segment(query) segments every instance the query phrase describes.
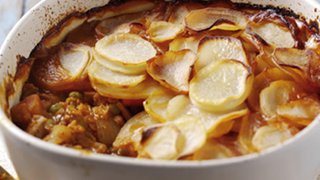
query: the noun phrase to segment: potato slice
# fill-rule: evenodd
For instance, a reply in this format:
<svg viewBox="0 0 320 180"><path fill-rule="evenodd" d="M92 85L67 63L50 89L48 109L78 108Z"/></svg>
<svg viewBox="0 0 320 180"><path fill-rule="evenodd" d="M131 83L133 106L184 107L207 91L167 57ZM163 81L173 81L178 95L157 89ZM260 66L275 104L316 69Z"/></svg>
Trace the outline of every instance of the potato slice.
<svg viewBox="0 0 320 180"><path fill-rule="evenodd" d="M185 115L190 115L199 118L203 124L207 132L207 135L210 137L215 135L217 129L221 123L228 122L233 119L235 119L243 116L247 114L249 112L248 111L247 107L243 104L229 111L220 113L215 113L206 111L197 107L197 106L193 105L189 99L186 95L178 95L171 99L168 104L167 109L167 115L168 119L173 120L177 119L182 116Z"/></svg>
<svg viewBox="0 0 320 180"><path fill-rule="evenodd" d="M139 65L134 65L118 63L114 61L109 60L106 58L100 55L95 51L92 52L94 52L93 55L94 60L96 61L105 67L113 71L129 75L138 75L145 74L146 70L146 66L145 64Z"/></svg>
<svg viewBox="0 0 320 180"><path fill-rule="evenodd" d="M218 138L228 133L232 130L232 128L235 123L235 121L230 121L232 120L224 122L221 123L217 126L215 131L212 131L211 135L210 133L210 137L214 138Z"/></svg>
<svg viewBox="0 0 320 180"><path fill-rule="evenodd" d="M277 63L281 65L286 65L301 68L299 69L305 70L309 67L308 66L310 59L310 55L311 55L309 51L291 48L277 48L276 50L275 48L274 54Z"/></svg>
<svg viewBox="0 0 320 180"><path fill-rule="evenodd" d="M200 38L198 37L190 36L192 37L184 38L185 37L175 38L169 45L169 50L172 51L179 51L184 49L188 49L195 53L197 53L199 44L200 42Z"/></svg>
<svg viewBox="0 0 320 180"><path fill-rule="evenodd" d="M263 23L265 24L254 25L256 26L251 26L251 30L258 35L265 41L270 45L280 48L291 48L295 45L295 41L289 29L285 27L281 27L278 25L274 23Z"/></svg>
<svg viewBox="0 0 320 180"><path fill-rule="evenodd" d="M273 82L267 87L262 90L260 94L260 108L262 112L266 117L270 118L274 118L277 114L276 114L278 106L286 103L293 97L297 94L298 90L296 83L292 81L279 80Z"/></svg>
<svg viewBox="0 0 320 180"><path fill-rule="evenodd" d="M147 129L144 130L141 142L141 146L142 148L139 154L139 156L144 158L144 157L153 159L158 160L174 160L178 158L183 149L185 140L183 135L182 134L176 126L172 124L166 124L162 125L152 126Z"/></svg>
<svg viewBox="0 0 320 180"><path fill-rule="evenodd" d="M253 135L252 143L256 149L260 151L268 148L273 147L282 143L288 139L292 137L292 135L289 129L284 127L279 127L268 125L269 126L264 126L258 129L254 136Z"/></svg>
<svg viewBox="0 0 320 180"><path fill-rule="evenodd" d="M237 31L242 29L242 28L236 25L227 23L221 23L223 24L215 25L209 29L211 30L209 31L218 30L233 31Z"/></svg>
<svg viewBox="0 0 320 180"><path fill-rule="evenodd" d="M54 31L47 36L44 40L43 43L46 48L49 49L61 43L69 33L77 28L83 24L87 19L87 17L83 16L81 17L76 16L72 17L66 21L60 26L59 30L55 31Z"/></svg>
<svg viewBox="0 0 320 180"><path fill-rule="evenodd" d="M93 78L98 82L105 85L113 87L133 87L137 85L146 79L146 74L136 75L128 75L121 73L116 72L109 69L105 67L98 62L97 61L93 61L89 67L88 70L88 74L90 78Z"/></svg>
<svg viewBox="0 0 320 180"><path fill-rule="evenodd" d="M152 41L157 42L162 42L174 39L176 36L183 32L184 28L182 25L179 25L164 21L154 21L153 23L152 21L147 31L147 33L150 37Z"/></svg>
<svg viewBox="0 0 320 180"><path fill-rule="evenodd" d="M195 70L198 71L207 65L213 62L218 62L227 59L232 59L237 60L245 64L248 64L246 55L241 42L240 40L232 37L222 37L218 36L220 37L207 37L201 40L198 51L198 59L196 63L195 64Z"/></svg>
<svg viewBox="0 0 320 180"><path fill-rule="evenodd" d="M72 79L76 78L82 75L83 72L86 68L91 59L91 48L87 46L82 45L76 46L77 45L72 45L72 46L64 48L61 49L59 56L60 63L63 69L67 71L70 77L71 75Z"/></svg>
<svg viewBox="0 0 320 180"><path fill-rule="evenodd" d="M184 137L185 138L185 142L182 150L180 153L179 157L181 157L192 154L193 153L199 149L205 144L206 140L206 130L202 123L199 119L198 117L187 115L183 116L182 116L174 121L173 123L180 131Z"/></svg>
<svg viewBox="0 0 320 180"><path fill-rule="evenodd" d="M229 60L225 60L218 63L213 63L199 71L194 78L190 81L190 98L194 104L203 109L212 112L221 112L230 110L238 106L243 103L248 96L251 91L252 86L253 82L253 77L247 67L238 61Z"/></svg>
<svg viewBox="0 0 320 180"><path fill-rule="evenodd" d="M246 26L248 22L248 17L243 13L239 11L234 10L227 8L208 7L203 9L195 10L191 11L186 17L186 21L187 27L195 31L199 31L204 30L209 28L213 25L218 21L225 20L233 23L242 29L244 29Z"/></svg>
<svg viewBox="0 0 320 180"><path fill-rule="evenodd" d="M197 57L192 51L188 50L175 51L177 52L168 51L163 55L155 58L148 62L147 68L147 72L156 80L166 87L167 87L177 92L185 92L185 93L189 91L189 80L191 72L191 68L195 61Z"/></svg>
<svg viewBox="0 0 320 180"><path fill-rule="evenodd" d="M118 33L120 34L115 34L105 37L97 42L95 48L98 53L104 57L108 59L119 63L126 64L140 65L145 63L148 60L154 57L157 53L155 49L150 42L145 40L139 36L134 34L124 33Z"/></svg>
<svg viewBox="0 0 320 180"><path fill-rule="evenodd" d="M91 84L94 89L100 94L103 96L108 97L119 99L130 99L128 100L137 99L144 99L148 98L151 94L157 91L166 91L163 87L153 80L149 78L148 78L136 86L132 87L123 88L119 87L112 87L105 84L102 84L93 77L90 77Z"/></svg>
<svg viewBox="0 0 320 180"><path fill-rule="evenodd" d="M113 147L116 149L121 149L132 148L136 151L138 150L142 136L142 131L145 127L153 125L160 123L159 122L150 117L145 111L139 113L127 121L123 127L121 129L114 142L113 143Z"/></svg>
<svg viewBox="0 0 320 180"><path fill-rule="evenodd" d="M174 97L172 94L166 93L159 93L155 92L146 99L143 104L144 106L145 111L152 117L162 122L166 122L169 121L169 120L166 113L167 111L168 102Z"/></svg>
<svg viewBox="0 0 320 180"><path fill-rule="evenodd" d="M203 160L220 159L227 158L235 156L235 154L226 146L220 143L213 139L208 139L204 146L192 155L192 159L195 160Z"/></svg>
<svg viewBox="0 0 320 180"><path fill-rule="evenodd" d="M302 99L296 100L277 106L277 114L297 124L306 126L312 122L320 113L320 103L314 99L310 98L306 98Z"/></svg>
<svg viewBox="0 0 320 180"><path fill-rule="evenodd" d="M185 6L183 5L179 7L178 7L173 14L169 17L168 22L179 25L182 25L184 28L186 24L185 22L185 18L188 13L189 15L190 10Z"/></svg>

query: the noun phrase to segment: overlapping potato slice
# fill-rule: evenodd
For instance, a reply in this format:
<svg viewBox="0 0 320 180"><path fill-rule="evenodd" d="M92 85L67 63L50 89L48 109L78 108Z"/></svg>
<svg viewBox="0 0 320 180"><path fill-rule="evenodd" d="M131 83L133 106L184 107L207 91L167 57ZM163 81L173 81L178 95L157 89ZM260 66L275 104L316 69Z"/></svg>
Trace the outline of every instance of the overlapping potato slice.
<svg viewBox="0 0 320 180"><path fill-rule="evenodd" d="M193 159L191 160L205 160L216 159L220 159L232 157L235 155L229 148L213 139L208 139L204 146L193 154L191 158Z"/></svg>
<svg viewBox="0 0 320 180"><path fill-rule="evenodd" d="M207 65L213 62L218 62L227 59L232 59L237 60L245 64L248 64L246 55L241 42L240 40L232 37L223 37L220 36L216 37L206 37L201 40L198 50L198 59L196 63L195 64L195 70L198 71Z"/></svg>
<svg viewBox="0 0 320 180"><path fill-rule="evenodd" d="M297 124L306 126L312 122L320 113L320 103L314 99L312 98L305 98L303 99L295 100L278 106L276 111L278 115L287 119Z"/></svg>
<svg viewBox="0 0 320 180"><path fill-rule="evenodd" d="M266 117L271 118L275 117L276 115L277 110L278 106L286 103L290 100L294 98L298 94L299 90L296 83L292 81L279 80L277 81L271 82L269 86L265 88L261 91L259 101L260 99L260 108L262 112Z"/></svg>
<svg viewBox="0 0 320 180"><path fill-rule="evenodd" d="M91 61L92 57L91 48L87 46L83 45L76 45L67 43L62 45L58 51L53 54L50 58L39 59L35 62L33 66L33 70L31 75L36 83L41 87L53 91L60 91L81 90L90 89L90 84L87 78L87 66Z"/></svg>
<svg viewBox="0 0 320 180"><path fill-rule="evenodd" d="M194 104L205 110L213 112L221 112L233 109L243 103L248 96L251 91L253 80L253 76L248 68L239 61L229 60L225 60L218 63L213 63L199 71L193 78L190 83L190 98Z"/></svg>
<svg viewBox="0 0 320 180"><path fill-rule="evenodd" d="M187 27L193 30L198 31L204 30L209 28L213 25L218 21L227 20L225 21L231 22L238 26L239 28L244 29L246 26L248 22L248 17L243 13L239 11L234 10L227 8L223 8L209 7L204 9L194 10L192 11L187 15L185 20L186 22Z"/></svg>
<svg viewBox="0 0 320 180"><path fill-rule="evenodd" d="M151 40L155 42L162 42L174 39L176 36L183 32L184 28L182 25L174 24L169 22L163 21L154 21L153 23L152 21L147 31L147 33L150 37Z"/></svg>
<svg viewBox="0 0 320 180"><path fill-rule="evenodd" d="M235 121L229 120L231 121L221 122L210 135L210 137L215 138L221 137L222 136L228 133L232 130L233 126L235 123Z"/></svg>
<svg viewBox="0 0 320 180"><path fill-rule="evenodd" d="M93 78L98 82L105 85L113 87L132 87L136 86L140 83L146 79L146 74L136 75L128 75L121 73L116 72L109 69L98 62L97 61L93 61L89 67L88 70L88 74L90 78Z"/></svg>
<svg viewBox="0 0 320 180"><path fill-rule="evenodd" d="M92 14L90 18L88 20L89 22L94 21L102 20L104 19L113 17L121 15L126 14L141 12L145 11L150 10L155 6L155 3L149 0L141 0L137 1L131 0L118 6L112 6L108 8L105 8Z"/></svg>
<svg viewBox="0 0 320 180"><path fill-rule="evenodd" d="M150 78L148 78L134 87L126 87L128 88L122 87L114 87L101 83L93 77L90 77L91 84L92 86L97 92L103 96L108 97L120 99L130 99L128 100L135 99L145 99L149 97L150 95L156 91L165 91L165 89L159 84Z"/></svg>
<svg viewBox="0 0 320 180"><path fill-rule="evenodd" d="M199 117L188 115L183 115L177 119L172 122L180 131L184 137L185 138L185 142L183 147L179 155L179 157L181 157L192 154L204 145L206 140L206 130Z"/></svg>
<svg viewBox="0 0 320 180"><path fill-rule="evenodd" d="M147 61L155 56L157 52L150 42L145 40L139 36L134 34L124 33L120 33L118 34L114 34L107 36L100 40L96 43L95 50L102 56L110 60L120 63L124 64L139 65L143 64Z"/></svg>
<svg viewBox="0 0 320 180"><path fill-rule="evenodd" d="M311 52L304 50L297 49L291 48L278 48L274 50L274 55L276 59L276 62L280 64L281 65L286 65L290 66L297 67L303 70L306 70L309 64Z"/></svg>
<svg viewBox="0 0 320 180"><path fill-rule="evenodd" d="M95 51L93 51L93 56L94 60L98 62L105 67L113 71L125 74L132 75L138 75L145 74L146 70L146 66L145 64L137 65L124 64L109 60L106 58L100 55Z"/></svg>
<svg viewBox="0 0 320 180"><path fill-rule="evenodd" d="M253 146L260 151L278 145L282 143L288 139L292 137L292 135L288 127L282 127L271 125L266 125L268 126L264 126L258 129L254 135L252 141Z"/></svg>
<svg viewBox="0 0 320 180"><path fill-rule="evenodd" d="M146 99L143 104L144 106L145 111L152 117L162 122L166 122L170 120L167 116L167 109L168 103L174 96L173 94L160 92L160 93L155 92ZM172 118L171 120L173 120Z"/></svg>
<svg viewBox="0 0 320 180"><path fill-rule="evenodd" d="M221 24L215 25L209 29L211 30L209 31L218 30L233 31L237 31L242 29L242 28L236 25L227 23L223 23Z"/></svg>
<svg viewBox="0 0 320 180"><path fill-rule="evenodd" d="M186 23L185 24L185 19L186 15L191 11L185 6L183 5L179 7L178 7L174 13L173 11L173 14L169 17L168 22L179 25L182 25L184 27Z"/></svg>
<svg viewBox="0 0 320 180"><path fill-rule="evenodd" d="M136 151L139 149L140 143L142 136L143 128L153 125L158 124L159 122L150 117L145 111L139 113L127 121L118 134L114 142L113 141L113 146L115 149L132 148Z"/></svg>
<svg viewBox="0 0 320 180"><path fill-rule="evenodd" d="M188 49L195 53L197 53L199 44L201 38L200 37L190 36L192 37L183 38L185 37L175 38L169 45L169 50L172 51L179 51L184 49Z"/></svg>
<svg viewBox="0 0 320 180"><path fill-rule="evenodd" d="M158 56L147 63L147 71L152 77L163 85L177 92L189 92L189 81L191 72L191 68L196 60L196 55L192 51L188 50L182 50L180 51L167 51L164 55Z"/></svg>
<svg viewBox="0 0 320 180"><path fill-rule="evenodd" d="M142 137L141 144L141 150L139 153L139 157L145 158L149 158L159 160L173 160L178 158L183 149L185 141L185 139L183 135L177 127L173 124L169 123L170 124L165 124L153 126L148 128L144 130Z"/></svg>
<svg viewBox="0 0 320 180"><path fill-rule="evenodd" d="M60 26L58 31L54 31L47 36L44 40L43 43L45 47L49 49L50 48L55 46L61 43L69 33L77 28L83 24L87 19L87 17L85 16L77 17L79 16L76 16L72 17L66 21Z"/></svg>
<svg viewBox="0 0 320 180"><path fill-rule="evenodd" d="M280 48L291 48L295 45L295 41L290 31L287 27L282 27L278 25L275 23L264 23L262 24L251 26L251 30L258 35L265 41L270 45Z"/></svg>

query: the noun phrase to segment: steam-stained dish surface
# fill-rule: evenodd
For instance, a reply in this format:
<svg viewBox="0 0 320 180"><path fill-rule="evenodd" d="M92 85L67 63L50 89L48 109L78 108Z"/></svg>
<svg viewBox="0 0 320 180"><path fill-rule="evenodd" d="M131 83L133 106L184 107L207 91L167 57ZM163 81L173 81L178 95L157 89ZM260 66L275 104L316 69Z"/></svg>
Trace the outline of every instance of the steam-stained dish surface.
<svg viewBox="0 0 320 180"><path fill-rule="evenodd" d="M76 149L83 151L141 158L167 160L201 160L225 158L259 152L279 144L293 137L311 123L320 111L318 92L320 86L319 75L320 54L318 29L308 23L288 10L236 4L226 1L202 2L170 2L145 0L116 3L92 10L84 14L75 13L53 28L37 46L29 57L20 62L17 76L30 71L29 77L24 86L20 102L10 109L13 122L27 132L45 141Z"/></svg>

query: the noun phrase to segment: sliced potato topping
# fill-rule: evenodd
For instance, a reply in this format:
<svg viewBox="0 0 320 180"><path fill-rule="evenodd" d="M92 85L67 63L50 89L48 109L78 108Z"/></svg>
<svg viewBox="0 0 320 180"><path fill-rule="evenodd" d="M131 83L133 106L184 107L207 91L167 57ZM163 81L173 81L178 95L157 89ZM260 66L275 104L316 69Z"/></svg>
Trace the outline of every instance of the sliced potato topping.
<svg viewBox="0 0 320 180"><path fill-rule="evenodd" d="M298 89L297 84L292 81L279 80L273 82L267 87L261 91L260 96L260 108L264 115L265 115L270 118L272 118L276 116L276 114L278 106L286 103L291 100L294 96L297 96Z"/></svg>
<svg viewBox="0 0 320 180"><path fill-rule="evenodd" d="M169 45L169 50L172 51L179 51L184 49L188 49L195 53L197 53L200 40L200 38L198 37L194 37L193 36L186 38L182 37L174 39Z"/></svg>
<svg viewBox="0 0 320 180"><path fill-rule="evenodd" d="M151 22L150 26L147 31L152 41L157 42L162 42L174 39L176 36L183 32L184 28L182 25L179 25L164 21L153 21L155 22Z"/></svg>
<svg viewBox="0 0 320 180"><path fill-rule="evenodd" d="M219 8L209 7L203 9L195 10L191 11L186 17L186 21L187 27L193 30L198 31L205 30L209 28L213 25L218 21L226 21L234 23L236 25L242 29L243 29L247 26L248 20L247 16L243 13L239 11L234 10L227 8Z"/></svg>
<svg viewBox="0 0 320 180"><path fill-rule="evenodd" d="M110 60L125 64L135 64L139 65L144 63L155 56L157 52L150 42L145 40L139 36L134 34L124 33L118 33L120 34L115 34L105 37L97 42L95 48L98 53L103 56Z"/></svg>
<svg viewBox="0 0 320 180"><path fill-rule="evenodd" d="M191 68L196 60L196 55L189 50L183 50L181 51L175 51L177 52L168 51L163 55L155 58L148 62L147 69L148 72L152 77L163 85L177 92L189 92L189 81L191 72Z"/></svg>
<svg viewBox="0 0 320 180"><path fill-rule="evenodd" d="M213 112L221 112L229 110L234 108L238 106L243 103L248 96L251 91L252 84L253 82L253 78L248 67L247 67L238 61L229 60L225 60L218 63L212 63L197 73L195 77L191 80L190 85L190 97L193 103L205 110Z"/></svg>
<svg viewBox="0 0 320 180"><path fill-rule="evenodd" d="M168 93L159 92L155 92L146 99L143 104L144 106L145 111L152 117L162 122L165 122L170 120L167 115L167 109L168 103L173 97L173 95Z"/></svg>
<svg viewBox="0 0 320 180"><path fill-rule="evenodd" d="M264 126L258 129L256 133L254 135L252 141L252 143L256 149L261 150L259 151L266 149L280 144L291 137L292 137L291 131L287 129L288 128L274 126L268 125L270 126Z"/></svg>
<svg viewBox="0 0 320 180"><path fill-rule="evenodd" d="M297 67L304 70L308 67L310 59L310 54L311 52L303 50L291 48L278 48L276 49L275 50L274 55L276 59L277 63L281 64L282 65L286 65L290 66Z"/></svg>
<svg viewBox="0 0 320 180"><path fill-rule="evenodd" d="M222 24L216 25L215 25L209 29L212 31L214 30L218 30L233 31L237 31L242 29L242 28L238 26L233 24L223 23Z"/></svg>
<svg viewBox="0 0 320 180"><path fill-rule="evenodd" d="M165 125L160 125L149 127L150 128L144 130L142 137L141 144L142 147L139 156L145 158L149 158L159 160L170 160L177 159L182 151L184 146L185 141L184 137L180 131L175 125L171 124L163 124Z"/></svg>
<svg viewBox="0 0 320 180"><path fill-rule="evenodd" d="M136 75L128 75L121 73L116 72L111 70L106 67L105 67L98 62L95 61L90 64L88 71L88 74L90 78L94 78L99 83L113 87L132 87L137 85L146 79L146 74Z"/></svg>
<svg viewBox="0 0 320 180"><path fill-rule="evenodd" d="M223 37L217 36L219 37L208 37L201 40L200 45L198 51L198 59L196 63L195 62L195 67L196 71L199 71L200 69L213 62L218 62L227 59L232 59L237 60L245 64L248 64L246 55L242 45L241 41L235 38L231 37Z"/></svg>
<svg viewBox="0 0 320 180"><path fill-rule="evenodd" d="M252 31L259 35L260 37L270 45L280 48L291 48L295 45L295 41L289 29L285 27L281 27L278 25L274 23L263 23L265 24L260 24L256 26L252 26Z"/></svg>
<svg viewBox="0 0 320 180"><path fill-rule="evenodd" d="M194 160L205 160L216 159L220 159L232 157L234 156L234 153L226 146L220 143L213 139L208 139L204 146L196 152L195 152L191 158Z"/></svg>

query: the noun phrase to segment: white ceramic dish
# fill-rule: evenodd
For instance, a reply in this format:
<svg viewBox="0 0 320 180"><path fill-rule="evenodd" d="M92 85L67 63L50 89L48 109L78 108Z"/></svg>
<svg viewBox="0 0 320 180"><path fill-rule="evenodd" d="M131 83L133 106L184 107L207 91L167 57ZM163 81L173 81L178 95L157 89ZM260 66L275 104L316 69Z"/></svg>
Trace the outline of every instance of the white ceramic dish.
<svg viewBox="0 0 320 180"><path fill-rule="evenodd" d="M316 180L320 172L320 117L294 138L279 146L270 149L260 154L255 154L228 159L197 162L178 162L152 161L92 154L86 155L74 150L47 143L24 132L15 126L6 116L4 112L0 109L0 126L12 161L21 180L65 180L70 179L83 180L104 179L125 180L129 179L150 180L178 179L189 180L210 180L214 179L223 180L305 180ZM85 11L91 8L107 4L108 0L72 0L43 0L23 17L13 29L2 46L0 54L0 82L4 80L8 73L14 74L16 67L16 55L22 55L28 57L31 51L49 28L52 23L56 23L62 19L64 14L74 11ZM314 0L235 0L240 2L288 7L299 13L303 14L308 19L314 19L319 15L320 5ZM19 84L15 86L17 94L9 97L10 104L14 104L19 96ZM2 92L0 99L6 98Z"/></svg>

